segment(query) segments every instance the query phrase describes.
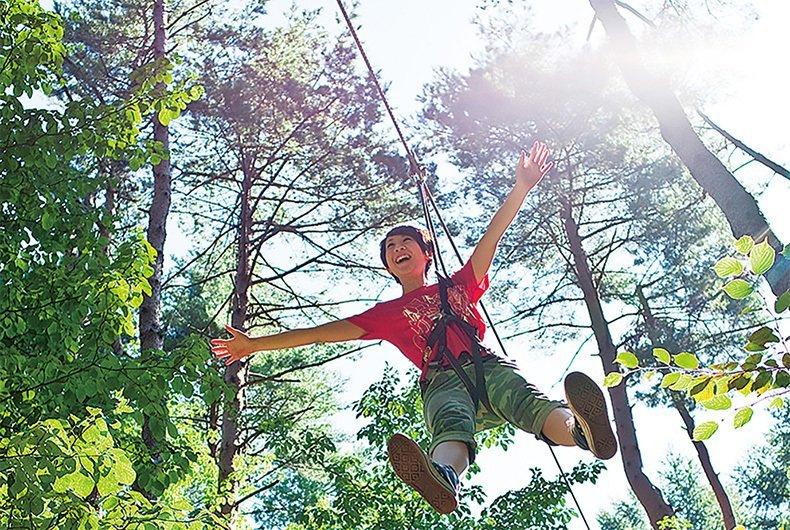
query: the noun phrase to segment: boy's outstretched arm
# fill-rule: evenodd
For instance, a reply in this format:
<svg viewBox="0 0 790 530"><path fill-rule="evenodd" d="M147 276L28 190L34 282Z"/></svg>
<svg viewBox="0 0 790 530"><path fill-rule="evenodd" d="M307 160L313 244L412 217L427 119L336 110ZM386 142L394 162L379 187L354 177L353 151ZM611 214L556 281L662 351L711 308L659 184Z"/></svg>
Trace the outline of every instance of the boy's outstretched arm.
<svg viewBox="0 0 790 530"><path fill-rule="evenodd" d="M553 166L553 162L548 161L550 152L545 144L535 141L528 155L522 150L516 169L516 181L513 188L492 219L485 233L477 245L470 259L476 280L481 280L489 270L500 239L515 217L522 205L527 194L543 177Z"/></svg>
<svg viewBox="0 0 790 530"><path fill-rule="evenodd" d="M363 329L346 320L339 320L309 328L297 329L271 335L258 337L251 337L245 333L228 325L224 326L231 335L231 339L211 339L211 346L212 353L227 365L260 351L284 349L316 343L349 341L361 338L365 333Z"/></svg>

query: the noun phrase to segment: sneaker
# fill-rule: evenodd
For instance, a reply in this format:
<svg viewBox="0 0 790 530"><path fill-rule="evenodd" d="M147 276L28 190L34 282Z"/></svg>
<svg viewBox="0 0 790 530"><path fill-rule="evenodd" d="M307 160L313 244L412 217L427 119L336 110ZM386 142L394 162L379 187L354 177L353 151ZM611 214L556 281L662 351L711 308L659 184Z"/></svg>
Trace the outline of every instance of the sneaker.
<svg viewBox="0 0 790 530"><path fill-rule="evenodd" d="M432 462L427 455L416 442L401 434L395 434L388 442L388 456L393 469L400 479L413 488L438 512L442 514L449 514L457 508L460 483L458 476L452 467Z"/></svg>
<svg viewBox="0 0 790 530"><path fill-rule="evenodd" d="M575 424L571 431L574 440L579 447L590 451L598 458L604 460L610 459L617 453L617 442L609 421L606 402L602 390L594 381L584 374L579 372L571 372L565 379L564 383L567 402L575 420Z"/></svg>

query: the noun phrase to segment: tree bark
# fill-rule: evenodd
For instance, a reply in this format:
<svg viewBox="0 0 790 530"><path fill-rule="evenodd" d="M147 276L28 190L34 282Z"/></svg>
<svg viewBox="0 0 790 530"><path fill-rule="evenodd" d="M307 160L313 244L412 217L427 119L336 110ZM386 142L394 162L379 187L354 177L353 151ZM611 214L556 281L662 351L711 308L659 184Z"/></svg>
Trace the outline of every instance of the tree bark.
<svg viewBox="0 0 790 530"><path fill-rule="evenodd" d="M674 510L664 499L662 493L650 480L643 471L642 460L625 383L608 389L612 405L622 461L628 482L647 514L651 525L657 529L660 520L674 515ZM583 292L599 351L604 373L617 371L614 361L616 357L616 347L613 342L589 266L587 255L583 247L577 224L573 218L570 204L566 201L563 207L564 226L574 261L574 266L579 285Z"/></svg>
<svg viewBox="0 0 790 530"><path fill-rule="evenodd" d="M237 507L235 496L237 480L233 475L234 468L233 461L239 450L238 440L240 429L240 420L244 407L244 396L248 371L247 361L238 361L227 367L224 377L225 382L233 388L233 397L225 401L223 406L218 464L219 472L219 487L226 497L221 507L221 514L227 517L232 525ZM231 320L231 326L245 331L251 283L250 252L252 229L252 214L251 193L254 169L246 156L242 155L242 165L243 177L241 195L241 205L238 234L237 264L233 290Z"/></svg>
<svg viewBox="0 0 790 530"><path fill-rule="evenodd" d="M709 482L721 511L724 525L727 530L732 530L737 524L730 500L715 470L704 442L692 440L695 423L682 397L677 392L667 389L673 405L681 417L689 437L692 442L697 453L698 459ZM641 304L649 340L655 348L661 344L659 333L659 328L645 296L642 286L638 286L636 292ZM675 351L680 351L676 344L668 344Z"/></svg>
<svg viewBox="0 0 790 530"><path fill-rule="evenodd" d="M790 289L790 261L779 254L783 248L783 244L771 230L753 197L743 187L718 158L710 152L693 129L688 117L672 91L661 79L650 74L641 63L637 41L631 33L624 18L618 11L613 0L588 0L618 51L617 60L626 82L635 96L650 108L658 122L662 136L678 156L696 181L715 202L724 214L735 237L749 235L759 242L766 237L769 243L777 252L777 264L765 276L776 296Z"/></svg>
<svg viewBox="0 0 790 530"><path fill-rule="evenodd" d="M163 346L163 336L161 328L161 284L167 219L171 203L171 169L169 160L165 159L153 167L154 192L149 212L149 221L147 231L147 240L156 251L157 255L153 267L153 273L149 280L152 295L144 297L140 309L139 319L140 347L142 353L152 350L161 350ZM154 38L154 61L164 61L166 52L166 25L164 0L155 0L153 8ZM150 428L149 416L143 415L142 439L156 461L160 457L157 447L157 441ZM169 149L169 129L160 123L155 114L153 120L153 134L154 140L161 143L166 153ZM164 85L159 83L158 88L164 90Z"/></svg>

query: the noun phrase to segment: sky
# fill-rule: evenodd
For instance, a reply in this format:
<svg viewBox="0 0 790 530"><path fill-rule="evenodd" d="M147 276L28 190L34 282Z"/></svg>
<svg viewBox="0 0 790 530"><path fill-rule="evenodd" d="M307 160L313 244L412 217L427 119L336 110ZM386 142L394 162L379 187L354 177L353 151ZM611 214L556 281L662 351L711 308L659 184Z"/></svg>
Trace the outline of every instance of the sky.
<svg viewBox="0 0 790 530"><path fill-rule="evenodd" d="M666 60L676 61L697 77L689 81L704 88L706 82L715 84L715 98L705 102L704 111L736 136L787 167L788 137L784 128L790 121L790 107L787 103L788 69L779 66L781 51L790 49L790 2L771 0L752 0L756 21L730 32L722 41L705 42L703 36L696 47L670 50ZM481 46L473 20L479 13L475 0L366 0L359 3L355 22L370 59L388 85L388 95L397 115L407 122L419 111L417 99L425 83L431 81L435 68L468 69ZM477 479L491 499L509 490L524 487L529 481L529 467L542 467L547 476L556 476L556 467L546 447L527 434L519 433L511 450L485 449L477 457L483 471ZM667 454L694 455L675 412L656 410L635 402L634 415L647 474L655 481ZM360 359L335 361L329 368L348 379L342 399L347 405L358 399L370 384L380 378L385 361L393 365L406 377L416 376L408 362L393 346L385 345L368 350ZM790 240L790 218L784 210L790 201L790 182L753 163L737 173L740 182L759 197L759 205L777 235L784 241ZM765 413L757 415L750 428L734 432L727 421L708 445L715 468L722 477L728 477L733 468L748 457L749 448L761 442L768 424ZM513 340L507 345L527 378L553 398L561 398L559 381L568 361L570 351L528 352L525 341ZM586 0L532 0L534 27L549 32L565 26L583 43L593 11ZM598 486L574 486L583 510L595 528L594 514L629 495L619 456L609 462ZM345 31L334 0L300 0L298 7L323 9L318 21L333 32ZM604 374L591 346L578 356L571 369L583 371L600 381ZM177 220L171 216L166 255L183 255L189 250L179 243ZM272 0L268 5L271 26L282 24L292 1ZM338 431L352 436L360 426L348 410L332 418ZM591 460L577 449L560 448L556 452L566 471L580 459ZM439 159L439 176L452 178L457 170ZM401 293L392 283L381 293L382 300L395 298ZM600 43L604 34L599 24L592 42ZM573 530L584 528L579 519L569 526ZM632 28L637 29L640 23L629 17Z"/></svg>
<svg viewBox="0 0 790 530"><path fill-rule="evenodd" d="M703 110L736 136L785 165L790 163L786 156L788 144L784 126L790 119L790 108L786 101L788 70L777 66L778 50L790 49L787 25L790 20L790 2L753 1L757 21L717 42L705 42L703 37L694 49L671 50L670 57L693 75L689 82L699 87L714 82L716 100L707 100ZM473 20L479 13L476 1L365 0L359 4L355 24L371 61L388 87L388 97L402 121L407 123L419 109L417 97L437 67L467 70L481 46ZM529 467L541 467L547 476L557 476L556 467L546 447L526 433L518 433L513 447L506 452L487 448L477 456L483 471L475 481L483 485L490 499L509 490L525 486L529 481ZM645 471L655 481L667 455L678 454L695 457L676 412L650 409L632 400ZM760 206L779 238L790 240L790 218L782 212L790 200L790 181L773 175L754 163L736 173L740 180L752 193L758 193ZM397 367L405 377L415 377L404 357L392 346L384 345L367 352L359 359L338 362L330 367L348 378L344 396L348 404L359 398L366 387L380 377L385 361ZM749 448L761 442L767 426L766 414L756 415L750 428L734 432L727 420L708 445L715 468L726 479L734 467L748 458ZM583 42L593 13L587 0L533 0L533 26L547 32L566 26ZM524 343L509 341L507 350L517 359L526 378L554 398L561 398L559 380L568 361L568 350L539 354L523 351ZM599 484L573 487L584 511L593 526L596 513L627 497L630 491L618 456L608 462ZM332 31L345 31L334 0L302 0L299 7L324 9L319 20ZM604 375L591 343L574 362L572 369L585 372L600 381ZM580 459L591 460L576 449L560 448L556 451L564 469L568 470ZM351 435L360 427L350 412L335 417L336 428ZM282 14L292 3L276 0L268 4L273 24L283 23ZM399 290L393 285L383 291L382 300L399 297ZM440 162L439 177L452 175L455 169ZM600 24L593 35L593 43L600 43L604 37ZM572 530L585 528L578 518L569 526ZM727 418L727 414L707 414L705 419ZM638 31L639 22L629 17L630 26Z"/></svg>

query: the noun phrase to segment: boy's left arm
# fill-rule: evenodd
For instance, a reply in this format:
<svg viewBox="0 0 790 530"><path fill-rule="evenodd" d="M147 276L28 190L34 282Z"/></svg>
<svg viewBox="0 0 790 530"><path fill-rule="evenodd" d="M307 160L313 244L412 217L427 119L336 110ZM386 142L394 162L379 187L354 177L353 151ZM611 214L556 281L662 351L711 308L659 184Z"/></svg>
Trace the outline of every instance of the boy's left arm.
<svg viewBox="0 0 790 530"><path fill-rule="evenodd" d="M513 188L492 219L485 233L477 245L470 259L476 280L480 281L487 273L491 265L499 242L505 231L510 225L521 207L527 194L543 177L552 168L555 163L547 161L550 153L546 145L536 141L533 145L528 156L522 150L516 169L516 181Z"/></svg>

